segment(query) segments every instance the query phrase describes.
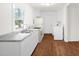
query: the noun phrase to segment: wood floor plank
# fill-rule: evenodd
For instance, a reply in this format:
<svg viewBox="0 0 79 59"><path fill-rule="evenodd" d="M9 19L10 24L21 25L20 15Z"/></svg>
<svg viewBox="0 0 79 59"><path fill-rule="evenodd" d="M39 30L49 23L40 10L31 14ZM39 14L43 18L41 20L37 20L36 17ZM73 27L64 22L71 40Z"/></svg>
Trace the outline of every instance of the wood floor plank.
<svg viewBox="0 0 79 59"><path fill-rule="evenodd" d="M33 56L79 56L79 42L70 42L66 43L68 42L54 40L54 36L50 35L46 35L48 34L44 35L44 37L41 43L38 44L32 55Z"/></svg>

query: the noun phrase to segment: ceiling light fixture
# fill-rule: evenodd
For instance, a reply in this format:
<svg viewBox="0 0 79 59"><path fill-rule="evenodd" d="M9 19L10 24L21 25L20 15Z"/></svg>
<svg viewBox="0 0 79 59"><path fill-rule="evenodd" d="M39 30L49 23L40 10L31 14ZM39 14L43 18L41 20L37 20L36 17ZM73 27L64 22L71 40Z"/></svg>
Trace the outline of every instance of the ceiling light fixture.
<svg viewBox="0 0 79 59"><path fill-rule="evenodd" d="M56 4L54 3L42 3L39 5L46 6L50 6Z"/></svg>

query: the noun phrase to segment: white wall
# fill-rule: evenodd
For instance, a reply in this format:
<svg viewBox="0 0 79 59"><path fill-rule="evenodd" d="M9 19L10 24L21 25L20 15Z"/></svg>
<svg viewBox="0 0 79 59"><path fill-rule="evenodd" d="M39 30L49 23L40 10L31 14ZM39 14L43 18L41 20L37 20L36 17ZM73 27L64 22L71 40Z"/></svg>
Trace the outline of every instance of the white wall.
<svg viewBox="0 0 79 59"><path fill-rule="evenodd" d="M26 3L24 7L25 9L25 17L24 15L25 19L24 20L25 24L29 25L29 26L33 24L33 11L32 7L27 4Z"/></svg>
<svg viewBox="0 0 79 59"><path fill-rule="evenodd" d="M67 19L68 25L68 40L71 41L79 41L79 26L78 28L79 24L79 4L70 4L68 7L68 15L67 13L68 17L68 21Z"/></svg>
<svg viewBox="0 0 79 59"><path fill-rule="evenodd" d="M53 25L54 27L56 22L57 16L57 12L55 11L41 11L41 16L43 17L44 21L43 21L44 33L52 33L53 31Z"/></svg>
<svg viewBox="0 0 79 59"><path fill-rule="evenodd" d="M33 24L33 20L36 16L40 16L40 12L37 10L33 8L28 4L24 4L23 7L24 5L24 21L25 27L30 26L34 25Z"/></svg>
<svg viewBox="0 0 79 59"><path fill-rule="evenodd" d="M60 21L62 24L63 26L64 22L64 8L63 8L59 10L57 10L57 21Z"/></svg>
<svg viewBox="0 0 79 59"><path fill-rule="evenodd" d="M63 18L64 28L64 41L67 42L68 42L68 22L67 15L68 17L67 12L67 7L69 6L65 6L63 9L63 16L64 20Z"/></svg>
<svg viewBox="0 0 79 59"><path fill-rule="evenodd" d="M33 8L33 14L35 19L37 16L42 16L40 14L40 10L36 9Z"/></svg>
<svg viewBox="0 0 79 59"><path fill-rule="evenodd" d="M12 11L11 8L11 4L7 3L0 3L0 35L6 34L7 33L12 32L12 13L11 15Z"/></svg>

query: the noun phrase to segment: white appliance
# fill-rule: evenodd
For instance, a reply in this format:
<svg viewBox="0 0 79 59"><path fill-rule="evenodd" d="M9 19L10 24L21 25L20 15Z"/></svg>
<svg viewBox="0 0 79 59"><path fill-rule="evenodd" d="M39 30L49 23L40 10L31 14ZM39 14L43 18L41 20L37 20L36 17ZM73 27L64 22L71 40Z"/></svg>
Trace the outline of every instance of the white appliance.
<svg viewBox="0 0 79 59"><path fill-rule="evenodd" d="M54 36L54 40L63 40L64 36L63 30L63 26L56 26L53 28Z"/></svg>

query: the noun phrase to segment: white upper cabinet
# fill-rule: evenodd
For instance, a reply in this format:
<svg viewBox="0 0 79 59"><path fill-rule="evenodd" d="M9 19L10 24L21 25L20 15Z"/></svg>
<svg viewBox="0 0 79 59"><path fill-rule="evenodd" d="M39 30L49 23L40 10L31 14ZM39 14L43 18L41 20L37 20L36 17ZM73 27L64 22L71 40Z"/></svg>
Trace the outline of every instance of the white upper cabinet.
<svg viewBox="0 0 79 59"><path fill-rule="evenodd" d="M33 20L34 26L35 27L42 27L43 25L43 18L41 17L37 17Z"/></svg>

